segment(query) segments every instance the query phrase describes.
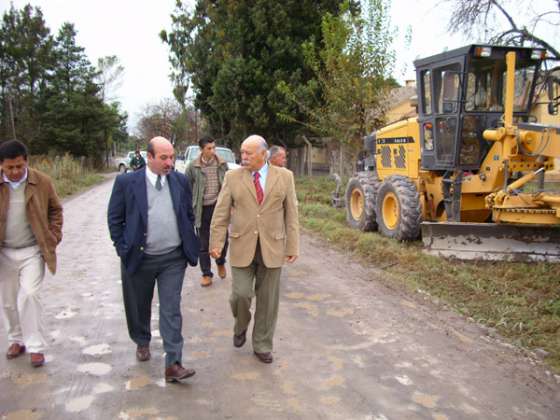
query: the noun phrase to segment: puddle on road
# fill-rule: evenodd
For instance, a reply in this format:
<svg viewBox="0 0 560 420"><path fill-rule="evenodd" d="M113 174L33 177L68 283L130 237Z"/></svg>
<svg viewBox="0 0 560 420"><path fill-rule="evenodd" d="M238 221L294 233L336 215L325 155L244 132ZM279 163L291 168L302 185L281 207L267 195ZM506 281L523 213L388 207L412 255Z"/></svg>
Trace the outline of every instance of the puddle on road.
<svg viewBox="0 0 560 420"><path fill-rule="evenodd" d="M95 356L99 356L109 354L112 352L111 347L106 343L101 343L103 344L94 345L83 349L82 353L88 355Z"/></svg>
<svg viewBox="0 0 560 420"><path fill-rule="evenodd" d="M72 336L68 338L69 340L77 343L81 346L85 346L87 343L87 341L85 337L81 336Z"/></svg>
<svg viewBox="0 0 560 420"><path fill-rule="evenodd" d="M315 318L319 316L319 310L316 305L309 303L305 303L301 302L303 303L298 303L294 304L295 307L305 309L308 314L309 315Z"/></svg>
<svg viewBox="0 0 560 420"><path fill-rule="evenodd" d="M260 373L255 371L249 371L251 372L246 372L234 374L230 377L233 379L244 381L255 381L260 378Z"/></svg>
<svg viewBox="0 0 560 420"><path fill-rule="evenodd" d="M5 419L8 420L39 420L42 416L42 412L38 411L35 409L24 409L16 411L7 413Z"/></svg>
<svg viewBox="0 0 560 420"><path fill-rule="evenodd" d="M145 408L138 408L130 409L125 411L121 411L118 418L122 420L129 420L134 418L138 418L152 416L157 416L160 411L153 407L147 407Z"/></svg>
<svg viewBox="0 0 560 420"><path fill-rule="evenodd" d="M85 364L78 365L77 370L80 372L89 374L97 376L107 375L112 369L110 365L103 363L87 363Z"/></svg>
<svg viewBox="0 0 560 420"><path fill-rule="evenodd" d="M97 383L93 389L93 393L97 395L98 394L100 394L110 392L114 390L114 387L106 383Z"/></svg>
<svg viewBox="0 0 560 420"><path fill-rule="evenodd" d="M412 380L406 375L402 375L398 376L395 376L395 378L398 382L402 384L402 385L409 386L413 384Z"/></svg>
<svg viewBox="0 0 560 420"><path fill-rule="evenodd" d="M335 375L330 378L322 382L322 383L319 388L319 389L324 390L329 390L335 387L340 387L345 386L346 380L345 378L339 375Z"/></svg>
<svg viewBox="0 0 560 420"><path fill-rule="evenodd" d="M343 359L338 358L334 356L327 356L328 359L333 365L334 370L337 371L343 369L345 363Z"/></svg>
<svg viewBox="0 0 560 420"><path fill-rule="evenodd" d="M328 309L326 313L327 313L327 315L339 318L341 318L352 315L354 314L354 310L351 308L342 308L340 309Z"/></svg>
<svg viewBox="0 0 560 420"><path fill-rule="evenodd" d="M404 369L404 368L408 369L413 367L412 363L408 362L400 362L394 366L397 368Z"/></svg>
<svg viewBox="0 0 560 420"><path fill-rule="evenodd" d="M65 319L69 319L75 317L77 314L77 312L74 312L72 309L68 308L55 315L55 319L60 319L58 320Z"/></svg>
<svg viewBox="0 0 560 420"><path fill-rule="evenodd" d="M66 411L74 413L80 412L88 409L93 401L94 401L95 397L91 395L79 397L71 400L66 403L65 406Z"/></svg>
<svg viewBox="0 0 560 420"><path fill-rule="evenodd" d="M412 396L412 400L416 403L426 408L435 408L440 397L438 396L425 394L417 391L415 391Z"/></svg>
<svg viewBox="0 0 560 420"><path fill-rule="evenodd" d="M282 392L287 395L297 395L297 391L295 390L295 386L293 382L289 381L283 381L281 385Z"/></svg>
<svg viewBox="0 0 560 420"><path fill-rule="evenodd" d="M16 385L21 386L27 386L29 385L43 383L47 381L48 377L47 373L34 373L32 374L19 374L10 378Z"/></svg>
<svg viewBox="0 0 560 420"><path fill-rule="evenodd" d="M141 376L133 378L126 382L125 387L127 391L137 390L146 386L152 383L152 381L149 377L145 376Z"/></svg>
<svg viewBox="0 0 560 420"><path fill-rule="evenodd" d="M332 295L328 294L314 294L305 297L306 300L316 302L322 301L330 297Z"/></svg>
<svg viewBox="0 0 560 420"><path fill-rule="evenodd" d="M335 396L322 396L324 397L320 397L320 402L325 405L332 406L336 405L340 402L340 398Z"/></svg>
<svg viewBox="0 0 560 420"><path fill-rule="evenodd" d="M301 413L303 410L303 408L301 403L298 399L294 398L291 398L286 401L287 406L293 411L297 413Z"/></svg>
<svg viewBox="0 0 560 420"><path fill-rule="evenodd" d="M223 330L214 330L211 335L214 337L230 337L232 336L232 332L231 329L227 329Z"/></svg>

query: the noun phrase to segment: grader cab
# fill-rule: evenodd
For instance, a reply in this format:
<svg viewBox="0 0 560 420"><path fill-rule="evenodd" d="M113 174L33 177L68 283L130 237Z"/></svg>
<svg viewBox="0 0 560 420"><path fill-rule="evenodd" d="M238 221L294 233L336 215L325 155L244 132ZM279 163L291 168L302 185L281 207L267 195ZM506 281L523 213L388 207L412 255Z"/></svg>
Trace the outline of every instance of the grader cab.
<svg viewBox="0 0 560 420"><path fill-rule="evenodd" d="M465 47L416 61L418 104L418 117L394 123L373 133L365 139L365 147L372 157L370 166L349 181L346 191L347 220L351 226L366 231L378 230L382 235L400 240L414 240L422 236L427 251L436 255L453 256L464 259L496 259L560 261L560 188L549 189L544 182L547 172L553 169L554 159L560 157L560 127L535 123L530 115L536 93L536 87L545 54L543 49L481 45L470 45Z"/></svg>

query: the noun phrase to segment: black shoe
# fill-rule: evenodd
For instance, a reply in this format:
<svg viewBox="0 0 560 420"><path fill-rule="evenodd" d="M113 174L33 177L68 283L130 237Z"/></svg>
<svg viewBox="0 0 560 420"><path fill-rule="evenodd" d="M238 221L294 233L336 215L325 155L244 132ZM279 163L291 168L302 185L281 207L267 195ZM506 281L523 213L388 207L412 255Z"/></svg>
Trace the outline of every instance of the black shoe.
<svg viewBox="0 0 560 420"><path fill-rule="evenodd" d="M254 353L258 359L262 362L267 364L272 363L273 359L272 353L270 352L261 353L254 351Z"/></svg>
<svg viewBox="0 0 560 420"><path fill-rule="evenodd" d="M235 347L239 348L243 346L245 344L246 340L246 334L247 330L244 330L241 334L237 335L234 334L233 339L233 343Z"/></svg>

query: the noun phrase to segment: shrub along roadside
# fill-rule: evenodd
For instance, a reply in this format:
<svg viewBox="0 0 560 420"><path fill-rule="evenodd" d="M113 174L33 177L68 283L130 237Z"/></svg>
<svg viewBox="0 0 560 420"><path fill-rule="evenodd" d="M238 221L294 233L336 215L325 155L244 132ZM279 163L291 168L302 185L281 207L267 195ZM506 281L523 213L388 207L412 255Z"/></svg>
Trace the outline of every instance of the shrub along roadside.
<svg viewBox="0 0 560 420"><path fill-rule="evenodd" d="M45 156L31 156L29 163L30 167L40 170L50 176L54 183L58 195L61 199L100 182L104 179L103 176L91 170L88 166L84 164L83 160L74 158L68 154L62 157L58 157L51 159Z"/></svg>
<svg viewBox="0 0 560 420"><path fill-rule="evenodd" d="M300 222L305 229L315 232L331 243L351 252L366 262L391 273L391 281L398 281L412 292L421 289L446 302L462 314L495 329L503 336L507 337L517 344L530 349L543 348L548 354L544 361L560 374L560 265L545 263L476 262L452 261L427 255L422 252L421 242L403 243L385 238L375 232L367 233L349 228L345 220L345 210L332 208L330 204L330 194L335 188L334 182L326 178L296 178L296 186L300 209Z"/></svg>

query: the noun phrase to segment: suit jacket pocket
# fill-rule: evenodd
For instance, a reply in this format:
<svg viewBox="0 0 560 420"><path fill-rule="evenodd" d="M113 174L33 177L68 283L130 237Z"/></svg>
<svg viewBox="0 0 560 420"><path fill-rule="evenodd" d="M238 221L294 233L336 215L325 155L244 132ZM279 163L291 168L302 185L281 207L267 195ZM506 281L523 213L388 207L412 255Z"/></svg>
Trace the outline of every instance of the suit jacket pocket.
<svg viewBox="0 0 560 420"><path fill-rule="evenodd" d="M230 231L229 236L231 239L235 239L240 238L241 234L237 232L231 232Z"/></svg>

